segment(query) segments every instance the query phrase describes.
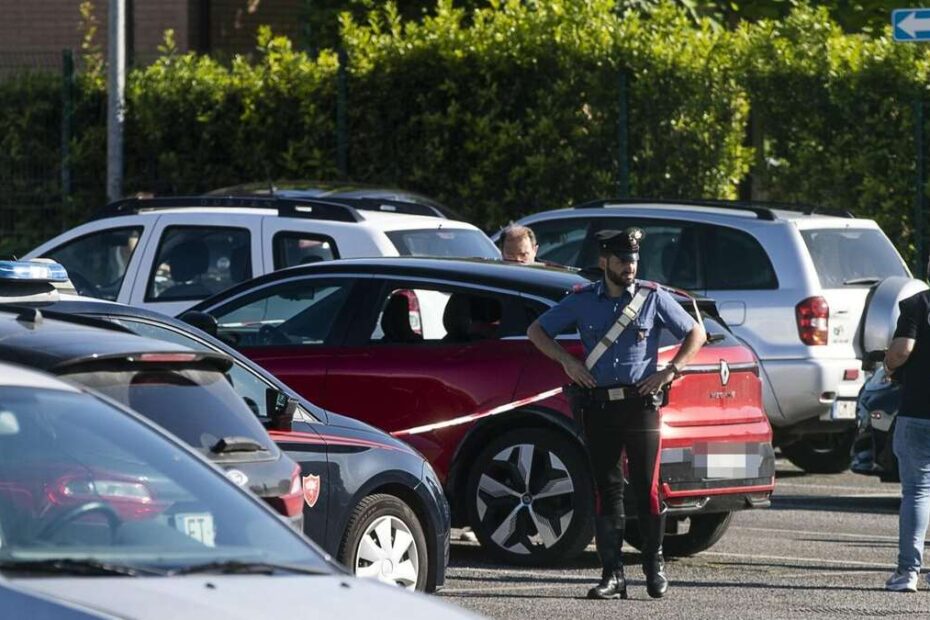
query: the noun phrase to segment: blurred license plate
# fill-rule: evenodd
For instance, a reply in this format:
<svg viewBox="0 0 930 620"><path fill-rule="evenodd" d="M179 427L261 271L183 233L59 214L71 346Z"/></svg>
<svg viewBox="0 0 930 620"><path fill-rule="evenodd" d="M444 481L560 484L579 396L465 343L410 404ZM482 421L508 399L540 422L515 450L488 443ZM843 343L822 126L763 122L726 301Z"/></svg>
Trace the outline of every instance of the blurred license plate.
<svg viewBox="0 0 930 620"><path fill-rule="evenodd" d="M831 419L840 420L855 419L856 415L856 400L835 400L832 406L831 415Z"/></svg>
<svg viewBox="0 0 930 620"><path fill-rule="evenodd" d="M737 443L724 443L720 444L707 444L695 452L695 465L704 478L729 479L737 479L758 478L761 466L761 457L754 451L749 450L747 446Z"/></svg>
<svg viewBox="0 0 930 620"><path fill-rule="evenodd" d="M175 521L176 527L185 534L207 546L211 547L215 546L215 533L213 517L210 513L187 513L185 514L175 514Z"/></svg>

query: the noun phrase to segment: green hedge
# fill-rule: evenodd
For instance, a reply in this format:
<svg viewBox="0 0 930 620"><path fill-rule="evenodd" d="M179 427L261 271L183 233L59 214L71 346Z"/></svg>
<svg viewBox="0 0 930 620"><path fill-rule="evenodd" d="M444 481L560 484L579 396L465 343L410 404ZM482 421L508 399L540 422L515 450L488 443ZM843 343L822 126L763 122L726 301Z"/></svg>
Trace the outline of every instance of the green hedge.
<svg viewBox="0 0 930 620"><path fill-rule="evenodd" d="M422 21L405 22L389 3L362 23L345 14L341 34L348 59L347 98L348 177L359 181L400 186L435 196L488 229L533 211L618 193L620 74L628 75L629 161L631 194L639 196L736 198L751 185L755 194L776 200L813 202L877 218L908 256L913 255L912 221L915 177L913 100L925 95L930 57L925 47L842 33L825 12L799 8L787 20L744 25L733 33L693 20L670 5L649 15L617 13L612 0L495 1L484 9L466 12L444 0ZM189 193L240 182L280 178L335 179L339 177L337 123L339 62L331 50L312 57L263 30L255 55L223 65L207 57L177 53L169 41L159 62L131 73L127 87L126 192ZM55 87L34 85L23 101L21 80L0 82L0 144L37 143L25 157L42 160L49 171L60 170L54 115L60 96ZM105 95L100 78L79 82L71 164L75 176L74 213L85 213L103 202L105 167Z"/></svg>

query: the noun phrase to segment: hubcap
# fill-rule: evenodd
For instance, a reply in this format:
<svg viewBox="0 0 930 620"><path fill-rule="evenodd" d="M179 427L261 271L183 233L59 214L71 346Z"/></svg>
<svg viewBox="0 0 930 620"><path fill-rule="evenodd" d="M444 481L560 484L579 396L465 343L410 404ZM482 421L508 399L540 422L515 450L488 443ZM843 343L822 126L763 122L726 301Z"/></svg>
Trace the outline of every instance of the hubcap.
<svg viewBox="0 0 930 620"><path fill-rule="evenodd" d="M391 516L383 516L372 522L361 537L355 556L355 574L360 577L369 577L410 590L415 589L419 573L419 557L415 540L406 524L398 518Z"/></svg>
<svg viewBox="0 0 930 620"><path fill-rule="evenodd" d="M573 501L574 487L572 479L564 463L553 453L531 444L519 444L500 451L486 467L478 483L476 502L479 519L495 543L507 551L525 555L542 548L548 549L560 540L571 522L574 505Z"/></svg>

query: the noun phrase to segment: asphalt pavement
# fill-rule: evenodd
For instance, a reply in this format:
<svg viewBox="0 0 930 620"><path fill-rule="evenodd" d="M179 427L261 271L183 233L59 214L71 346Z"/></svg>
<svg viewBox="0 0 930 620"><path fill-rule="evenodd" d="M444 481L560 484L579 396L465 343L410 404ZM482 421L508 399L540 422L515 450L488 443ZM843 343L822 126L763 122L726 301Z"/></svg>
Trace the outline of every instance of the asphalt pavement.
<svg viewBox="0 0 930 620"><path fill-rule="evenodd" d="M889 617L930 618L930 586L922 577L917 594L884 592L883 582L894 569L897 546L897 515L901 487L855 474L805 475L785 460L778 459L776 491L770 508L737 513L723 539L709 550L688 558L672 559L666 563L671 588L665 598L653 601L646 593L637 551L630 549L625 560L631 599L624 601L589 601L583 597L599 575L598 561L592 544L579 558L562 566L533 569L495 564L487 559L477 544L454 539L445 589L439 595L442 599L491 618L553 619L558 618L663 618L688 620L726 618L800 619Z"/></svg>

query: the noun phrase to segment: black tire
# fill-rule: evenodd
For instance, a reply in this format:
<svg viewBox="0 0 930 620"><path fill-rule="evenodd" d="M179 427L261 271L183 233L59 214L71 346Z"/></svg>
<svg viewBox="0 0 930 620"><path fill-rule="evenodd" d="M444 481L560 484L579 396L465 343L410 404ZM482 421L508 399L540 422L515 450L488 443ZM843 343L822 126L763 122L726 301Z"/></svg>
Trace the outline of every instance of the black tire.
<svg viewBox="0 0 930 620"><path fill-rule="evenodd" d="M404 502L395 496L384 494L375 494L364 498L356 507L350 517L338 554L338 560L357 576L364 577L375 577L366 574L364 567L376 565L364 558L362 548L363 538L368 535L374 547L383 548L378 536L369 530L380 521L391 520L392 531L389 537L392 543L400 538L392 528L400 522L412 538L413 552L408 548L400 558L405 566L408 561L417 567L416 579L412 590L425 591L431 569L426 541L422 525L413 510ZM382 581L389 581L403 587L407 584L382 573L378 578ZM402 565L395 562L398 569Z"/></svg>
<svg viewBox="0 0 930 620"><path fill-rule="evenodd" d="M729 527L733 512L700 514L689 517L689 525L687 533L677 534L665 534L663 541L663 553L665 557L687 557L708 549L718 542ZM625 541L638 550L642 549L643 541L636 520L629 520L626 525L624 536Z"/></svg>
<svg viewBox="0 0 930 620"><path fill-rule="evenodd" d="M465 506L472 529L486 551L497 560L516 565L544 565L566 560L579 554L591 540L593 535L594 491L585 453L578 443L564 434L542 429L526 429L507 432L490 442L477 456L471 465L465 492ZM522 455L529 464L529 472L521 472L519 464ZM524 480L529 477L529 490Z"/></svg>
<svg viewBox="0 0 930 620"><path fill-rule="evenodd" d="M781 446L781 452L789 461L807 473L817 473L824 474L841 473L850 467L852 459L851 453L853 444L855 440L856 430L855 428L843 433L820 434L805 436L792 443Z"/></svg>

